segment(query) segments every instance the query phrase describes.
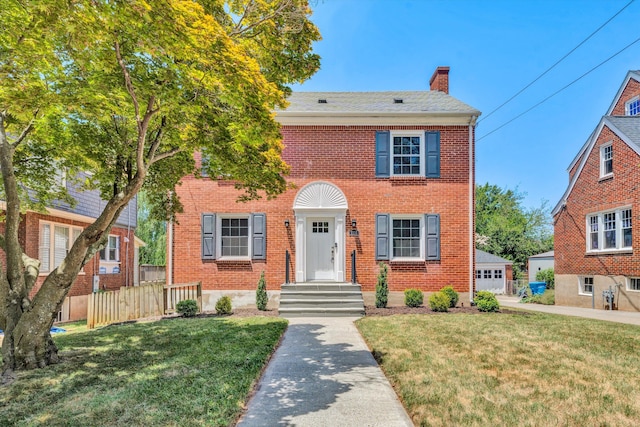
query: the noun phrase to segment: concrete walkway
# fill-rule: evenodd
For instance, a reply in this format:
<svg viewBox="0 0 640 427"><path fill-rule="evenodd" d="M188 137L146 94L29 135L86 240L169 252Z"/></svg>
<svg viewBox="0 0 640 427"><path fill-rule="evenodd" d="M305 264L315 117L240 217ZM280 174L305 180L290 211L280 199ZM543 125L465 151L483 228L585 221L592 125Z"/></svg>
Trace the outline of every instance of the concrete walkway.
<svg viewBox="0 0 640 427"><path fill-rule="evenodd" d="M612 311L597 309L553 305L527 304L519 303L520 299L516 297L500 295L496 295L501 307L511 307L534 311L571 316L588 318L636 325L640 325L640 312L630 312L614 310Z"/></svg>
<svg viewBox="0 0 640 427"><path fill-rule="evenodd" d="M247 411L237 425L242 427L261 426L299 426L303 427L322 426L414 426L388 381L377 364L353 323L356 318L292 318L282 342L267 367L259 383L257 392L249 402Z"/></svg>

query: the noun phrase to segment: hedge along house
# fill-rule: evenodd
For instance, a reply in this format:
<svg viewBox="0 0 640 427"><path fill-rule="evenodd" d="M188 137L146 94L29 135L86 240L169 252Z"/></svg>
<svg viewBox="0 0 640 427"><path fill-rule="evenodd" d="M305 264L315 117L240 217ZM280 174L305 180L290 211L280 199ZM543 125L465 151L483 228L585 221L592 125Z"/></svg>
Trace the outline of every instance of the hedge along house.
<svg viewBox="0 0 640 427"><path fill-rule="evenodd" d="M220 179L185 177L177 190L185 209L168 231L168 281L175 283L201 281L203 286L203 308L212 309L217 298L228 294L236 307L255 304L255 289L260 273L264 270L274 307L282 290L281 313L295 308L290 300L306 299L300 292L316 290L307 305L316 306L317 312L330 313L333 303L325 304L336 291L347 290L347 298L362 310L362 300L357 304L361 288L367 303L372 303L380 261L388 264L391 302L402 303L402 290L415 287L429 293L450 284L468 301L474 290L474 127L480 112L449 95L449 67L438 67L431 79L431 91L373 92L293 92L288 109L276 112L284 142L283 159L292 167L288 180L296 186L275 199L236 203L238 193L233 183ZM355 275L359 286L348 287ZM290 285L285 284L288 269Z"/></svg>

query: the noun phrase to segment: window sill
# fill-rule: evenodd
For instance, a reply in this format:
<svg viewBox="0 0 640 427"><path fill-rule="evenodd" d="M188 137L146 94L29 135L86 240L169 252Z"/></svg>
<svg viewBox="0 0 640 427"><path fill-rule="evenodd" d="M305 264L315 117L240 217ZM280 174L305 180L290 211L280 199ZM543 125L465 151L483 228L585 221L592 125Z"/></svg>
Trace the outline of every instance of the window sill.
<svg viewBox="0 0 640 427"><path fill-rule="evenodd" d="M216 261L220 263L226 263L224 262L233 263L238 263L251 262L251 259L248 257L225 257L223 258L218 258Z"/></svg>
<svg viewBox="0 0 640 427"><path fill-rule="evenodd" d="M589 293L579 292L579 296L587 296L592 297L593 295L593 293Z"/></svg>
<svg viewBox="0 0 640 427"><path fill-rule="evenodd" d="M425 262L425 260L420 258L397 258L390 260L390 263L397 264L414 264L419 263L421 264Z"/></svg>
<svg viewBox="0 0 640 427"><path fill-rule="evenodd" d="M585 256L613 255L618 255L633 254L633 249L631 248L626 248L624 249L612 249L596 251L587 251Z"/></svg>
<svg viewBox="0 0 640 427"><path fill-rule="evenodd" d="M607 181L612 180L614 176L613 174L614 173L602 176L598 179L598 183Z"/></svg>

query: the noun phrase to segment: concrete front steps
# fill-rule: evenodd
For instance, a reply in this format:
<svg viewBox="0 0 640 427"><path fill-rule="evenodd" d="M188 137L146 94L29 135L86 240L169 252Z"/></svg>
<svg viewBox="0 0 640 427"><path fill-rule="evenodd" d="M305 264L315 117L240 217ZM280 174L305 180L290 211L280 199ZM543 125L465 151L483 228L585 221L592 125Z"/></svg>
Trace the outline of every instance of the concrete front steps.
<svg viewBox="0 0 640 427"><path fill-rule="evenodd" d="M308 283L283 284L281 288L280 297L279 313L281 317L359 317L364 315L364 302L360 285L349 283L323 282L306 282Z"/></svg>

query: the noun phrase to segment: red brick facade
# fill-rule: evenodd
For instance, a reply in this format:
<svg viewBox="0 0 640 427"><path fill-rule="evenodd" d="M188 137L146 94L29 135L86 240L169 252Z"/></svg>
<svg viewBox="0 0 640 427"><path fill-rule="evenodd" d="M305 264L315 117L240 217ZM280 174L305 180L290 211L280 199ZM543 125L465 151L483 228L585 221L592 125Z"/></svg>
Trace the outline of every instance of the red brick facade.
<svg viewBox="0 0 640 427"><path fill-rule="evenodd" d="M640 205L640 156L618 133L607 124L607 117L625 115L625 102L640 94L640 83L632 78L620 91L620 95L608 116L604 118L596 131L595 140L570 169L570 179L575 181L559 206L554 210L556 297L556 304L602 308L602 291L612 287L617 293L615 305L621 309L636 311L640 310L640 292L628 288L628 277L640 277L640 255L637 250L640 246L640 232L638 232ZM598 253L588 252L588 217L594 214L624 208L632 211L632 247L628 249ZM601 177L601 146L611 144L613 153L613 172L611 176ZM594 278L593 293L584 292L581 282L585 276ZM619 225L622 221L616 216Z"/></svg>
<svg viewBox="0 0 640 427"><path fill-rule="evenodd" d="M375 256L375 213L414 214L436 213L440 215L440 261L389 262L389 284L392 291L400 291L412 287L434 292L446 285L452 285L460 292L469 292L470 273L474 268L471 260L470 235L473 225L470 221L474 183L472 165L469 126L301 126L285 125L282 129L285 147L282 158L292 167L289 182L296 186L275 199L236 203L238 193L230 182L185 177L177 192L184 206L184 213L177 216L177 224L173 224L172 269L174 283L201 281L205 290L254 290L260 274L264 269L269 290L278 290L285 279L285 249L292 254L292 275L296 252L295 219L293 209L294 199L301 188L314 181L327 181L343 192L348 204L346 215L347 232L345 254L356 251L358 281L365 291L374 291L379 268ZM266 260L241 261L201 260L201 213L248 213L252 212L266 213ZM375 178L375 135L377 130L401 130L440 131L440 178L410 177ZM358 238L348 235L353 218L357 221ZM345 279L352 277L348 254L345 264ZM290 227L285 227L285 220L290 220Z"/></svg>

